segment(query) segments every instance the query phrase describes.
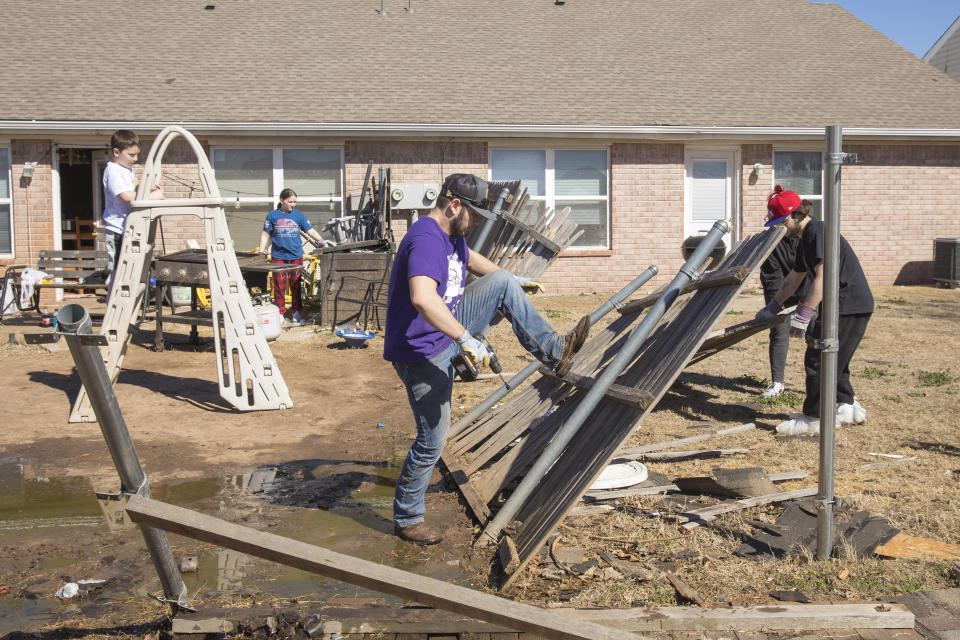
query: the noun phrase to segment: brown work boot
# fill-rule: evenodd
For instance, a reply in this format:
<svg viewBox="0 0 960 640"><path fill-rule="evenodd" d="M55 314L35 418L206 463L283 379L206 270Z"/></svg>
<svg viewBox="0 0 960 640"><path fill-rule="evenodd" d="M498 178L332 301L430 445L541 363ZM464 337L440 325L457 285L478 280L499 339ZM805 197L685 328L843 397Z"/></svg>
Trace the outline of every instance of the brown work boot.
<svg viewBox="0 0 960 640"><path fill-rule="evenodd" d="M419 545L431 545L439 543L442 539L442 534L437 530L424 524L423 521L404 527L395 524L395 534L403 540Z"/></svg>
<svg viewBox="0 0 960 640"><path fill-rule="evenodd" d="M555 373L562 377L567 374L571 366L573 357L583 346L588 336L591 324L589 315L585 315L579 321L572 331L565 336L565 346L562 356L554 368Z"/></svg>

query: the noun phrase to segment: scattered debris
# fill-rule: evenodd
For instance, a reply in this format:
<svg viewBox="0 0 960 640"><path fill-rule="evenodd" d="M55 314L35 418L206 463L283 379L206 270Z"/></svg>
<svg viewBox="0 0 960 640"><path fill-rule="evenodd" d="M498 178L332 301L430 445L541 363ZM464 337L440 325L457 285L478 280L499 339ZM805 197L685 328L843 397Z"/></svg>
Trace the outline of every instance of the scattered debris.
<svg viewBox="0 0 960 640"><path fill-rule="evenodd" d="M724 502L719 504L685 512L675 517L681 522L684 529L692 529L715 518L719 515L769 503L796 499L815 495L818 491L817 486L793 491L780 492L774 494Z"/></svg>
<svg viewBox="0 0 960 640"><path fill-rule="evenodd" d="M804 549L811 554L815 553L817 541L817 512L812 501L789 503L773 525L768 524L761 528L766 532L739 536L745 543L736 551L737 555L758 559L781 558ZM870 557L879 545L895 536L899 532L882 517L873 516L867 511L850 512L841 506L834 512L834 540L839 541L834 550L839 554L841 549L850 550L858 557Z"/></svg>
<svg viewBox="0 0 960 640"><path fill-rule="evenodd" d="M760 467L733 469L715 468L712 472L712 477L701 477L679 478L673 482L683 491L689 493L705 493L737 498L763 496L777 493L779 491L772 481L766 477Z"/></svg>
<svg viewBox="0 0 960 640"><path fill-rule="evenodd" d="M185 556L180 561L178 569L182 573L194 573L198 572L199 566L198 556Z"/></svg>
<svg viewBox="0 0 960 640"><path fill-rule="evenodd" d="M54 594L55 597L61 600L69 600L78 596L83 597L93 591L98 591L101 587L106 585L107 581L102 579L86 579L73 582L68 582L58 588Z"/></svg>
<svg viewBox="0 0 960 640"><path fill-rule="evenodd" d="M780 601L788 602L807 603L811 602L810 598L805 594L797 590L782 590L780 591L774 591L770 593L770 596Z"/></svg>

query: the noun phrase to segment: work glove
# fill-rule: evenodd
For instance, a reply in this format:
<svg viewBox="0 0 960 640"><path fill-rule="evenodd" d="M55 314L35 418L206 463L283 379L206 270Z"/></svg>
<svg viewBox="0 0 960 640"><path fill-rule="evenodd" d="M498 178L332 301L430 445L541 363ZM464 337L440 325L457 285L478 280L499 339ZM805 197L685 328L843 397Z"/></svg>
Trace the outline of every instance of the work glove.
<svg viewBox="0 0 960 640"><path fill-rule="evenodd" d="M772 318L778 314L783 310L783 306L777 303L775 299L771 299L769 303L755 315L755 321L763 321Z"/></svg>
<svg viewBox="0 0 960 640"><path fill-rule="evenodd" d="M511 274L525 292L531 295L544 292L545 290L542 284L527 277L519 276L515 274Z"/></svg>
<svg viewBox="0 0 960 640"><path fill-rule="evenodd" d="M816 310L800 303L791 315L789 336L797 338L804 338L809 324L816 315Z"/></svg>
<svg viewBox="0 0 960 640"><path fill-rule="evenodd" d="M457 344L462 352L478 365L482 363L485 366L489 366L490 358L490 354L485 344L466 331L457 340Z"/></svg>

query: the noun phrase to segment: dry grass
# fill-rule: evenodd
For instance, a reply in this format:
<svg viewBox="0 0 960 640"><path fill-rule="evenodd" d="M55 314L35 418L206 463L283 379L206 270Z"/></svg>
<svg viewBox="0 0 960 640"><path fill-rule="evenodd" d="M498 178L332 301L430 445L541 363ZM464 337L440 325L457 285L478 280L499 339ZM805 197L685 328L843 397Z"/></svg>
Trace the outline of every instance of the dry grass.
<svg viewBox="0 0 960 640"><path fill-rule="evenodd" d="M874 292L878 307L851 365L853 386L868 415L866 425L837 428L835 492L854 506L883 517L906 534L960 543L960 441L956 419L960 403L960 291L920 287L877 287ZM531 563L514 596L537 601L567 600L579 606L628 606L635 603L674 604L676 593L653 563L666 560L676 565L679 575L709 603L768 601L770 591L798 589L814 600L866 599L952 585L946 562L857 558L841 545L840 557L820 563L806 556L768 562L743 559L733 553L741 543L732 533L752 531L739 514L730 514L717 520L724 530L704 526L685 534L675 524L641 514L663 508L654 497L621 501L614 512L588 518L566 519L563 543L638 559L635 565L647 567L648 578L595 581L568 575L561 583L541 579ZM705 447L751 447L750 454L727 458L647 463L650 469L674 477L706 475L715 467L763 467L766 472L807 471L810 478L779 485L786 490L816 485L818 466L817 439L776 439L771 430L792 411L799 411L803 396L802 344L793 342L788 359L786 400L762 404L759 396L768 382L767 336L761 333L684 371L675 385L625 443L625 447L696 435L693 424L709 422L723 428L754 421L760 430L710 439ZM536 304L559 330L572 327L578 317L602 304L604 296L541 297ZM518 371L527 360L505 326L499 326L490 337L507 371ZM750 318L763 303L755 291L738 297L721 326L736 324ZM457 403L468 409L498 385L490 382L456 386ZM861 471L860 466L884 460L868 453L874 452L916 457L912 463ZM681 536L680 540L638 545L600 540L587 536L667 538ZM745 517L773 521L781 509L775 505L747 510ZM743 402L762 405L758 412L739 406Z"/></svg>

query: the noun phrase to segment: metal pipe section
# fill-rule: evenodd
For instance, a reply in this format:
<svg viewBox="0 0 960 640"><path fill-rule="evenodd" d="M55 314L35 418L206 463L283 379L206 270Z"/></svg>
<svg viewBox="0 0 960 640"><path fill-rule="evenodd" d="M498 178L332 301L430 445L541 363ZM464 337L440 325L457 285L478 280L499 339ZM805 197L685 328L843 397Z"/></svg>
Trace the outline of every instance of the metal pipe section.
<svg viewBox="0 0 960 640"><path fill-rule="evenodd" d="M485 243L490 232L495 224L496 220L486 220L474 244L474 246L478 252L482 252ZM508 189L504 186L501 190L491 212L497 215L501 212L503 203L510 193Z"/></svg>
<svg viewBox="0 0 960 640"><path fill-rule="evenodd" d="M92 336L92 324L86 309L80 305L71 304L64 307L57 313L58 331L65 338L92 406L121 481L121 492L134 494L149 498L150 494L146 476L141 466L111 383L99 347L92 342L83 345L82 336ZM141 530L162 584L166 600L174 608L174 613L181 608L189 609L187 593L165 533L158 529L143 526Z"/></svg>
<svg viewBox="0 0 960 640"><path fill-rule="evenodd" d="M824 194L824 248L822 318L821 353L819 470L817 504L818 509L817 526L817 547L816 556L818 560L828 559L832 555L833 540L834 466L836 411L836 392L838 349L839 299L839 272L841 165L843 161L841 126L833 125L825 128L826 146L826 160Z"/></svg>
<svg viewBox="0 0 960 640"><path fill-rule="evenodd" d="M520 385L543 365L538 361L534 361L508 380L477 406L451 426L448 437L454 436L473 422L511 391ZM590 315L591 325L595 324L634 292L658 273L658 267L652 265L610 298Z"/></svg>
<svg viewBox="0 0 960 640"><path fill-rule="evenodd" d="M698 269L729 228L726 220L717 220L709 232L645 316L643 320L627 339L621 349L552 440L520 483L494 517L487 524L476 544L495 544L504 526L511 522L547 472L553 465L605 395L607 391L633 359L649 335L683 289L693 278Z"/></svg>

